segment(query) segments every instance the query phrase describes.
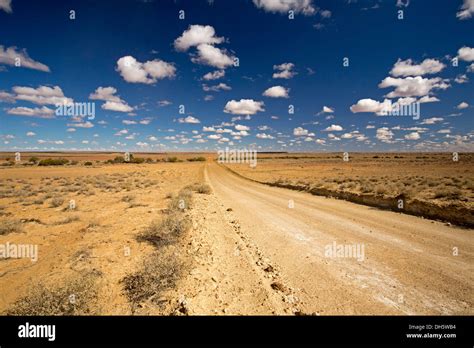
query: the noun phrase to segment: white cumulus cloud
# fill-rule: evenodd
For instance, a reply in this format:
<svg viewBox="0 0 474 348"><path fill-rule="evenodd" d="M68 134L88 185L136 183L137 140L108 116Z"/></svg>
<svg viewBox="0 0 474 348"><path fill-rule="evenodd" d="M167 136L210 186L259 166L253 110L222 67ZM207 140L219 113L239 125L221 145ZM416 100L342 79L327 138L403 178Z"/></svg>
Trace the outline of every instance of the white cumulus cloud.
<svg viewBox="0 0 474 348"><path fill-rule="evenodd" d="M469 104L465 102L461 102L457 107L457 109L465 109L469 107Z"/></svg>
<svg viewBox="0 0 474 348"><path fill-rule="evenodd" d="M20 51L16 47L12 47L6 48L0 45L0 64L3 64L12 66L16 66L17 58L20 65L20 67L47 72L50 72L50 68L44 64L36 61L30 58L26 50L24 49ZM2 9L2 0L0 0L0 9Z"/></svg>
<svg viewBox="0 0 474 348"><path fill-rule="evenodd" d="M289 94L289 89L287 89L281 86L274 86L264 91L263 95L268 97L277 98L287 98L289 97L288 92Z"/></svg>
<svg viewBox="0 0 474 348"><path fill-rule="evenodd" d="M12 13L11 0L0 0L0 10L2 10L8 13Z"/></svg>
<svg viewBox="0 0 474 348"><path fill-rule="evenodd" d="M394 66L390 72L391 75L396 77L403 76L419 76L427 74L434 74L440 72L447 66L439 61L435 59L425 59L422 63L418 64L414 64L411 59L404 60L398 59Z"/></svg>
<svg viewBox="0 0 474 348"><path fill-rule="evenodd" d="M465 46L458 50L458 55L459 59L464 60L462 61L470 62L474 61L474 48L473 48Z"/></svg>
<svg viewBox="0 0 474 348"><path fill-rule="evenodd" d="M101 100L106 101L101 107L102 109L120 112L130 112L134 109L129 105L117 95L116 96L117 90L113 87L98 87L95 92L90 94L89 97L92 100Z"/></svg>
<svg viewBox="0 0 474 348"><path fill-rule="evenodd" d="M431 117L433 118L429 118L422 121L421 124L426 125L431 125L437 123L438 123L444 120L443 118L437 117Z"/></svg>
<svg viewBox="0 0 474 348"><path fill-rule="evenodd" d="M334 124L330 126L323 130L326 131L342 131L343 129L343 127L339 125L334 125Z"/></svg>
<svg viewBox="0 0 474 348"><path fill-rule="evenodd" d="M415 77L397 78L390 77L386 77L378 86L380 88L395 87L394 91L390 92L387 96L389 98L403 97L418 96L423 96L427 95L434 89L446 89L450 87L443 79L439 78L424 78L420 76Z"/></svg>
<svg viewBox="0 0 474 348"><path fill-rule="evenodd" d="M236 126L235 124L235 129L239 131L248 131L251 129L247 126L238 124Z"/></svg>
<svg viewBox="0 0 474 348"><path fill-rule="evenodd" d="M157 59L143 63L139 62L133 56L125 56L120 58L117 62L116 70L118 71L125 81L132 83L138 83L151 84L155 83L159 80L167 78L173 78L176 73L176 69L173 64Z"/></svg>
<svg viewBox="0 0 474 348"><path fill-rule="evenodd" d="M218 85L212 86L208 86L207 84L203 84L202 88L203 88L204 91L209 92L218 92L222 90L226 90L227 91L232 89L231 87L224 83L219 83Z"/></svg>
<svg viewBox="0 0 474 348"><path fill-rule="evenodd" d="M196 124L200 123L200 120L192 116L188 116L185 118L179 118L178 121L180 123L187 123Z"/></svg>
<svg viewBox="0 0 474 348"><path fill-rule="evenodd" d="M227 102L224 109L224 113L230 113L236 115L253 115L257 113L257 112L261 112L265 111L263 102L252 100L254 99L241 99L240 101L232 100Z"/></svg>
<svg viewBox="0 0 474 348"><path fill-rule="evenodd" d="M210 72L205 74L203 77L204 80L215 80L221 78L225 76L225 71L223 70L215 70L217 71Z"/></svg>
<svg viewBox="0 0 474 348"><path fill-rule="evenodd" d="M296 75L296 72L293 71L295 65L292 63L281 63L283 64L273 66L273 69L277 71L271 76L276 79L276 78L289 79Z"/></svg>
<svg viewBox="0 0 474 348"><path fill-rule="evenodd" d="M252 0L255 6L264 10L267 12L287 14L291 10L297 13L301 13L307 16L314 15L317 11L313 4L313 0Z"/></svg>
<svg viewBox="0 0 474 348"><path fill-rule="evenodd" d="M65 97L62 89L58 86L51 87L45 86L40 86L37 88L16 86L11 89L16 93L15 98L17 100L29 101L36 104L43 105L68 104L73 102L73 99Z"/></svg>
<svg viewBox="0 0 474 348"><path fill-rule="evenodd" d="M226 68L234 64L234 57L228 53L225 49L221 49L208 44L202 44L197 47L197 55L190 60L195 63L206 65L222 69Z"/></svg>
<svg viewBox="0 0 474 348"><path fill-rule="evenodd" d="M196 47L197 53L191 57L192 62L210 66L221 69L224 69L234 64L235 57L225 50L214 46L224 42L225 38L216 36L215 29L211 26L191 25L182 33L183 34L174 41L174 46L177 51L186 51L192 47ZM207 78L204 79L215 79L220 77L221 73L214 73L206 74Z"/></svg>
<svg viewBox="0 0 474 348"><path fill-rule="evenodd" d="M410 140L416 140L420 139L420 136L418 132L413 132L411 133L410 133L404 136L405 139Z"/></svg>
<svg viewBox="0 0 474 348"><path fill-rule="evenodd" d="M320 112L325 113L334 113L334 112L333 108L327 107L328 106L323 106L323 110Z"/></svg>
<svg viewBox="0 0 474 348"><path fill-rule="evenodd" d="M264 133L260 133L256 134L256 137L260 139L274 139L274 137L268 134Z"/></svg>
<svg viewBox="0 0 474 348"><path fill-rule="evenodd" d="M222 43L225 39L222 37L217 37L215 31L213 27L208 25L204 26L200 25L190 25L187 30L184 31L182 35L175 40L174 45L176 50L181 51L187 51L190 47L197 46L204 44L217 44Z"/></svg>
<svg viewBox="0 0 474 348"><path fill-rule="evenodd" d="M461 20L463 20L471 18L474 14L474 0L464 0L463 4L459 12L457 12L456 17Z"/></svg>
<svg viewBox="0 0 474 348"><path fill-rule="evenodd" d="M377 101L369 98L365 98L367 99L362 99L360 100L355 104L350 107L350 109L353 113L368 112L375 113L379 113L383 110L388 110L388 108L390 104L390 100L386 99L385 99L383 103Z"/></svg>
<svg viewBox="0 0 474 348"><path fill-rule="evenodd" d="M7 113L11 115L42 118L49 119L54 117L55 111L45 106L44 106L40 108L38 108L18 107L7 110Z"/></svg>
<svg viewBox="0 0 474 348"><path fill-rule="evenodd" d="M386 127L382 127L382 128L377 129L376 134L376 138L381 141L384 142L390 143L394 135L395 134Z"/></svg>
<svg viewBox="0 0 474 348"><path fill-rule="evenodd" d="M298 128L294 128L293 133L294 136L304 136L308 135L308 130L301 127L296 127Z"/></svg>

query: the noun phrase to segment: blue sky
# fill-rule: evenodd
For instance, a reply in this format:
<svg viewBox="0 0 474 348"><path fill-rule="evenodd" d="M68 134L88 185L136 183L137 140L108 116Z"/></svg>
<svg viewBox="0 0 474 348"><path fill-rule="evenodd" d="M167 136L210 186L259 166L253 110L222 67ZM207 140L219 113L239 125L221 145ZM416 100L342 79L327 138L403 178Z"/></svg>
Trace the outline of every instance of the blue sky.
<svg viewBox="0 0 474 348"><path fill-rule="evenodd" d="M56 1L0 0L0 151L31 150L194 151L211 151L227 147L242 148L251 146L261 151L473 151L474 63L474 0L386 0L241 0L228 0ZM95 118L79 115L56 115L57 106L64 103L95 103ZM402 105L419 105L419 117L395 115L393 110Z"/></svg>

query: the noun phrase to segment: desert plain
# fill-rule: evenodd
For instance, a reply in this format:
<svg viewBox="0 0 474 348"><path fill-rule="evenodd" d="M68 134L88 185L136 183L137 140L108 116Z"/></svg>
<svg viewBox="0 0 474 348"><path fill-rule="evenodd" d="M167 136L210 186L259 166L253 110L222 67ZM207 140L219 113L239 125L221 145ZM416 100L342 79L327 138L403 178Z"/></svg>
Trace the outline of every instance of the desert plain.
<svg viewBox="0 0 474 348"><path fill-rule="evenodd" d="M354 153L344 160L343 153L259 153L257 165L216 162L216 153L135 153L133 162L123 162L121 153L85 153L21 153L21 161L15 161L15 153L0 153L0 246L36 245L37 259L4 254L0 259L0 313L8 315L292 315L452 314L472 315L474 311L474 251L473 222L474 154L461 152L455 161L450 153ZM363 255L327 255L331 245L363 247ZM48 160L66 159L61 164Z"/></svg>

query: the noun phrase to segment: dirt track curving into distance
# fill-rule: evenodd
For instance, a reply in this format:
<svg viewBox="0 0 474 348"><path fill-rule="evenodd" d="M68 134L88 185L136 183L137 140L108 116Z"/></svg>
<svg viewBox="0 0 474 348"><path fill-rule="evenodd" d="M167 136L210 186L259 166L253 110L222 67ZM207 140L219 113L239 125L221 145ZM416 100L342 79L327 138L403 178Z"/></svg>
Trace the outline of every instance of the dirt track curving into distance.
<svg viewBox="0 0 474 348"><path fill-rule="evenodd" d="M238 227L238 232L261 252L265 260L278 270L278 275L285 280L284 288L289 288L296 299L298 309L306 314L474 314L474 231L447 225L439 222L394 212L381 210L344 201L259 184L237 176L214 162L206 166L205 177L214 190L214 196L227 210L225 215L227 220L208 227L218 233L225 230L221 224L230 224ZM328 255L326 249L334 245L339 246L356 245L364 250L363 257ZM278 283L271 285L278 291L285 292Z"/></svg>

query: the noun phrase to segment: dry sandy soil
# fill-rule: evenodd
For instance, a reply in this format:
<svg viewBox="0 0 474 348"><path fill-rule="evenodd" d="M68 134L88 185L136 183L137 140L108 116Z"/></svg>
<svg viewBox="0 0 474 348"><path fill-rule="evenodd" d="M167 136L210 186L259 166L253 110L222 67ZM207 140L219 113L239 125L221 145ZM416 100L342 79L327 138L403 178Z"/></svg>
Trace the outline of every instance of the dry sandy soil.
<svg viewBox="0 0 474 348"><path fill-rule="evenodd" d="M167 194L176 192L188 183L200 180L202 165L188 163L184 166L179 164L147 165L115 165L96 168L74 167L7 168L0 171L1 185L1 214L2 228L8 222L19 222L14 231L0 236L0 243L38 244L38 261L34 263L27 259L0 259L0 310L7 310L13 301L29 294L29 290L37 284L60 289L77 280L93 278L94 282L87 291L98 291L98 302L103 308L93 305L84 311L98 312L102 314L130 314L129 304L123 295L120 280L129 273L134 271L146 256L153 251L153 247L145 243L138 243L135 236L154 219L162 217L161 210L167 207ZM76 209L69 209L70 199L75 201Z"/></svg>
<svg viewBox="0 0 474 348"><path fill-rule="evenodd" d="M257 183L238 176L217 163L199 162L42 167L4 167L0 169L0 243L38 244L38 262L27 259L0 259L0 311L4 314L142 314L147 315L240 314L474 314L474 247L473 230L418 217ZM364 246L364 258L327 256L326 249L331 244ZM70 199L76 200L76 209L68 209Z"/></svg>

